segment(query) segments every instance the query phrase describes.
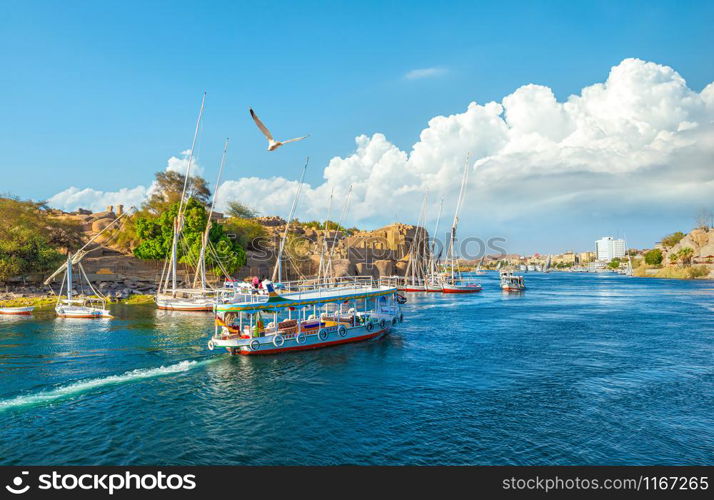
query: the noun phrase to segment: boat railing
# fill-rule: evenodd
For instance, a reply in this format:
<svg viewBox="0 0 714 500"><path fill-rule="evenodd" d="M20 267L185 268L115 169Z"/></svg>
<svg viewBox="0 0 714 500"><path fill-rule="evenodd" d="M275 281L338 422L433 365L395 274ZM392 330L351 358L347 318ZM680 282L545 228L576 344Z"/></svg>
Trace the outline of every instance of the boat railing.
<svg viewBox="0 0 714 500"><path fill-rule="evenodd" d="M340 291L373 290L383 285L372 276L346 276L337 278L309 279L297 281L283 282L275 287L279 295L299 300L308 295L315 298L329 297ZM263 288L247 293L225 294L220 300L225 303L258 304L269 301L269 296Z"/></svg>
<svg viewBox="0 0 714 500"><path fill-rule="evenodd" d="M284 294L297 294L321 292L325 290L344 289L372 289L379 285L373 276L344 276L344 277L304 279L296 281L284 282L280 284L280 292Z"/></svg>

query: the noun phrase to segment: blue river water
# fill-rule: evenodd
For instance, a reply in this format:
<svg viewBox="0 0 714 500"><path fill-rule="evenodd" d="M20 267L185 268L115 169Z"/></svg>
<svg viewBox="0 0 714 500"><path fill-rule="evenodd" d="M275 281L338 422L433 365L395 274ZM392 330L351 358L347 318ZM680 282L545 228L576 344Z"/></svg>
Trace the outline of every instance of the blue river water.
<svg viewBox="0 0 714 500"><path fill-rule="evenodd" d="M494 273L483 276L484 292L471 295L409 294L404 323L382 340L319 350L265 357L235 357L205 348L213 327L210 315L163 312L148 306L113 306L114 320L61 320L44 311L30 318L0 317L0 463L62 465L97 464L275 464L298 465L366 464L601 464L714 464L714 282L627 278L622 276L560 273L526 273L527 292L517 295L501 293Z"/></svg>

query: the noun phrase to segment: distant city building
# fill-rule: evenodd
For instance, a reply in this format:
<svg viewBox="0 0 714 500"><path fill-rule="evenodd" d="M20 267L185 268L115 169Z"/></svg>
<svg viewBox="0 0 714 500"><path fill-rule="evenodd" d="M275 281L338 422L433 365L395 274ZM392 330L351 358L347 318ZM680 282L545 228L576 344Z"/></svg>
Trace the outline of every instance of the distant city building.
<svg viewBox="0 0 714 500"><path fill-rule="evenodd" d="M598 261L608 262L615 258L621 258L625 256L625 241L622 239L615 239L611 237L604 237L595 242L596 256Z"/></svg>
<svg viewBox="0 0 714 500"><path fill-rule="evenodd" d="M569 251L553 256L552 261L555 264L576 264L576 256L573 251Z"/></svg>
<svg viewBox="0 0 714 500"><path fill-rule="evenodd" d="M582 264L586 264L595 260L595 252L591 252L587 251L589 252L580 252L578 255L578 263Z"/></svg>

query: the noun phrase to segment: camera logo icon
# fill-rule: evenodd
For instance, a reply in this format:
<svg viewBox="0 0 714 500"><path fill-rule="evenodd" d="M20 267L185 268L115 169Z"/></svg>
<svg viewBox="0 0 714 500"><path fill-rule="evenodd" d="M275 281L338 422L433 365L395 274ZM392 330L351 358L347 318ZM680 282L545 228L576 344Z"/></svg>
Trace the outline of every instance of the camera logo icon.
<svg viewBox="0 0 714 500"><path fill-rule="evenodd" d="M30 473L27 471L22 471L20 476L14 477L12 481L12 485L6 485L6 490L13 494L24 494L30 489L29 485L22 486L24 478L22 478Z"/></svg>

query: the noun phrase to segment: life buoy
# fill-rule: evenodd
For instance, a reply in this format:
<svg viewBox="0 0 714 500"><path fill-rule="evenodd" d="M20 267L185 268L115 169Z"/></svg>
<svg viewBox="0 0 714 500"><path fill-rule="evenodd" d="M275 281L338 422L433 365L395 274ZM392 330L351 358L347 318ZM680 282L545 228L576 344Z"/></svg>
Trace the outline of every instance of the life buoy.
<svg viewBox="0 0 714 500"><path fill-rule="evenodd" d="M298 344L302 344L306 342L306 337L304 333L302 331L295 336L295 339Z"/></svg>
<svg viewBox="0 0 714 500"><path fill-rule="evenodd" d="M260 342L257 340L253 340L250 344L251 350L256 351L260 348Z"/></svg>
<svg viewBox="0 0 714 500"><path fill-rule="evenodd" d="M386 325L386 323L384 319L382 319L379 321L379 325L381 329L384 329Z"/></svg>
<svg viewBox="0 0 714 500"><path fill-rule="evenodd" d="M213 340L209 340L208 345L208 349L212 351L215 347Z"/></svg>
<svg viewBox="0 0 714 500"><path fill-rule="evenodd" d="M284 337L282 335L278 334L276 335L275 335L273 339L273 343L275 346L276 347L282 347L285 341Z"/></svg>
<svg viewBox="0 0 714 500"><path fill-rule="evenodd" d="M338 328L338 333L341 337L345 337L347 333L344 325L340 325Z"/></svg>
<svg viewBox="0 0 714 500"><path fill-rule="evenodd" d="M367 323L366 324L366 329L368 332L372 332L374 328L374 326L372 322L371 321Z"/></svg>
<svg viewBox="0 0 714 500"><path fill-rule="evenodd" d="M326 329L322 328L324 329L320 329L318 333L318 337L323 341L327 340L329 333Z"/></svg>
<svg viewBox="0 0 714 500"><path fill-rule="evenodd" d="M398 322L398 321L397 317L393 317L391 321L391 322L393 326L397 324Z"/></svg>

